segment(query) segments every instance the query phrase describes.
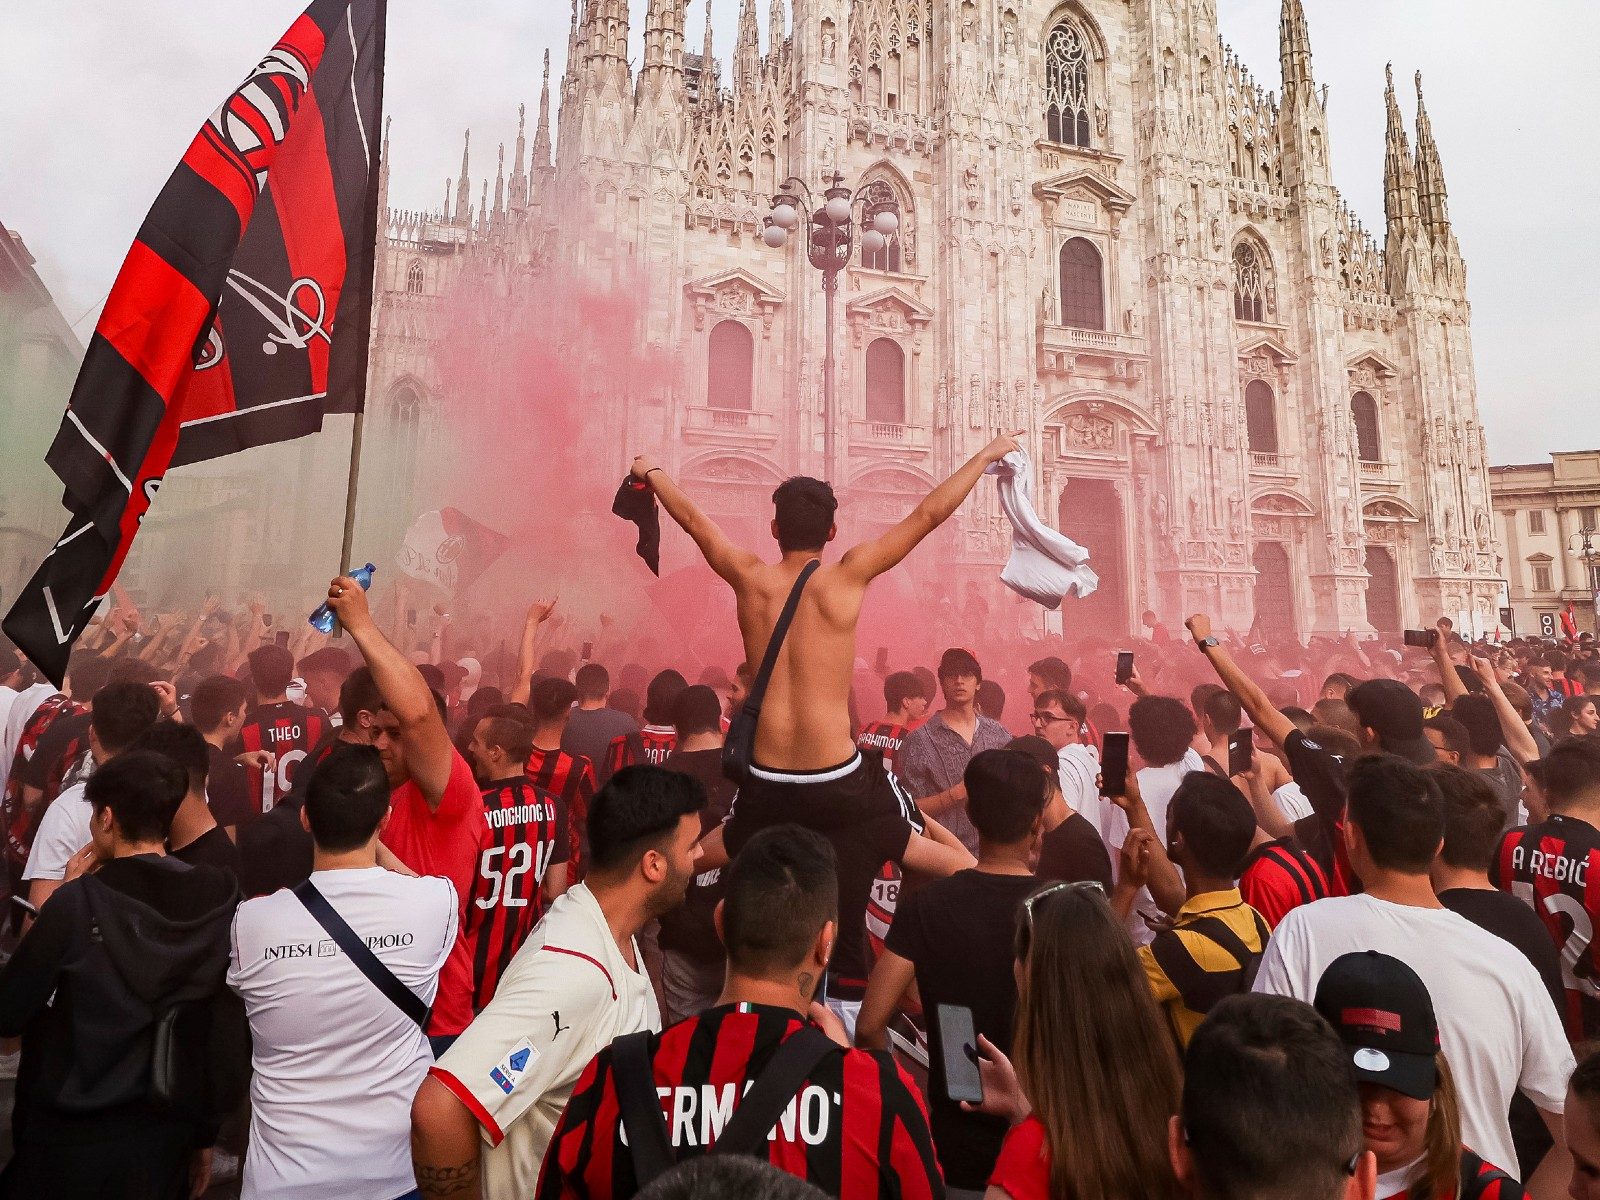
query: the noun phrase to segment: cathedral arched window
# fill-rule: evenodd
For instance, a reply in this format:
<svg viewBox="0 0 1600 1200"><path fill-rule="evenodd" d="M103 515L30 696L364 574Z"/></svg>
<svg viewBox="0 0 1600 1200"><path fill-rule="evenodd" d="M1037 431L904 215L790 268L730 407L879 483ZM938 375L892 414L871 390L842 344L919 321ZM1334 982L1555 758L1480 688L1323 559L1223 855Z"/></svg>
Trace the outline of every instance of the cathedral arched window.
<svg viewBox="0 0 1600 1200"><path fill-rule="evenodd" d="M1099 251L1093 243L1083 238L1072 238L1064 244L1060 253L1060 280L1061 324L1067 327L1091 330L1105 330L1105 312L1103 260Z"/></svg>
<svg viewBox="0 0 1600 1200"><path fill-rule="evenodd" d="M408 269L406 280L406 290L408 294L420 295L424 292L425 274L423 266L420 262L413 262Z"/></svg>
<svg viewBox="0 0 1600 1200"><path fill-rule="evenodd" d="M1246 420L1248 447L1252 453L1274 455L1279 453L1278 433L1276 415L1276 400L1271 386L1259 379L1248 384L1245 395Z"/></svg>
<svg viewBox="0 0 1600 1200"><path fill-rule="evenodd" d="M878 424L903 425L906 419L905 355L901 346L891 338L879 338L868 344L866 355L866 417L869 422Z"/></svg>
<svg viewBox="0 0 1600 1200"><path fill-rule="evenodd" d="M1266 320L1268 312L1267 295L1267 281L1268 267L1261 252L1252 242L1244 241L1236 247L1233 258L1235 274L1234 296L1236 320L1260 323Z"/></svg>
<svg viewBox="0 0 1600 1200"><path fill-rule="evenodd" d="M1359 461L1376 463L1382 461L1380 430L1376 402L1370 393L1362 391L1353 395L1351 407L1356 436L1358 456Z"/></svg>
<svg viewBox="0 0 1600 1200"><path fill-rule="evenodd" d="M1090 60L1091 54L1089 41L1082 29L1072 21L1062 21L1051 30L1045 44L1046 92L1045 101L1046 137L1050 142L1087 148L1091 143Z"/></svg>
<svg viewBox="0 0 1600 1200"><path fill-rule="evenodd" d="M863 234L871 228L873 219L880 212L892 212L904 227L904 214L894 188L887 181L879 179L869 183L861 193L861 227ZM888 236L884 248L876 253L870 252L863 243L861 254L861 265L866 269L900 273L902 268L900 228L895 233Z"/></svg>
<svg viewBox="0 0 1600 1200"><path fill-rule="evenodd" d="M707 404L714 408L748 411L753 408L753 374L754 342L750 329L740 321L726 320L717 324L711 331L708 349L707 384Z"/></svg>

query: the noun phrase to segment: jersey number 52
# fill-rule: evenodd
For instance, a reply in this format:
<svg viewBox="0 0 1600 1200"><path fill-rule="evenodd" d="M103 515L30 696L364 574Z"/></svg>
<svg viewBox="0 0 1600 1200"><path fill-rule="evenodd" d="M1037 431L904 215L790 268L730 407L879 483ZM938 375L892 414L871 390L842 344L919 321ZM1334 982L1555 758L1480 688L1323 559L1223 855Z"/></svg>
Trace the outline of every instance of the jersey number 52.
<svg viewBox="0 0 1600 1200"><path fill-rule="evenodd" d="M554 840L540 842L537 847L525 842L518 842L508 847L494 847L483 851L480 862L480 875L490 886L490 894L477 898L478 908L486 910L502 905L506 907L523 907L529 904L533 888L542 882L554 853ZM498 862L504 856L503 868Z"/></svg>

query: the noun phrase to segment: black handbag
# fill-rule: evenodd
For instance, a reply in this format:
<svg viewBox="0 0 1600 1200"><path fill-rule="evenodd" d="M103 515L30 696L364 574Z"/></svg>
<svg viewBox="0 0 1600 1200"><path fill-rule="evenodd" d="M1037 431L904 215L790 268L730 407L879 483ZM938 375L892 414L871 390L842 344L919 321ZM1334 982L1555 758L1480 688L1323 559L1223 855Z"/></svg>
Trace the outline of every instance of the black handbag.
<svg viewBox="0 0 1600 1200"><path fill-rule="evenodd" d="M793 587L771 636L762 662L741 710L732 718L724 743L722 757L722 770L725 777L741 786L748 782L754 755L756 732L765 695L780 651L796 612L801 595L810 578L820 566L820 562L814 559L803 568Z"/></svg>

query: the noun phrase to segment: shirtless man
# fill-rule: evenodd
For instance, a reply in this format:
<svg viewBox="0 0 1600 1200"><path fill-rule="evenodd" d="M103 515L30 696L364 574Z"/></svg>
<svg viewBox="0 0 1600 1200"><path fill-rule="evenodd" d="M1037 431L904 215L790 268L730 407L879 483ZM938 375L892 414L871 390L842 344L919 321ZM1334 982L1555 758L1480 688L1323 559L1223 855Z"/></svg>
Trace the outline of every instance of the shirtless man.
<svg viewBox="0 0 1600 1200"><path fill-rule="evenodd" d="M869 969L864 916L873 879L888 860L929 876L942 877L973 865L972 857L950 833L924 817L876 756L861 756L852 737L848 701L856 652L856 626L868 584L898 564L962 505L988 466L1018 448L1017 435L1001 435L922 500L912 513L882 537L852 547L835 563L822 565L809 580L767 690L757 730L751 780L741 788L727 822L706 840L701 870L715 868L764 827L792 821L816 830L832 843L838 858L841 918L827 998L851 1029ZM712 570L733 588L748 663L758 664L799 573L835 539L837 502L829 484L802 476L787 481L775 491L772 531L783 554L775 564L737 547L660 468L642 456L634 461L632 475L648 483L670 516L691 536Z"/></svg>

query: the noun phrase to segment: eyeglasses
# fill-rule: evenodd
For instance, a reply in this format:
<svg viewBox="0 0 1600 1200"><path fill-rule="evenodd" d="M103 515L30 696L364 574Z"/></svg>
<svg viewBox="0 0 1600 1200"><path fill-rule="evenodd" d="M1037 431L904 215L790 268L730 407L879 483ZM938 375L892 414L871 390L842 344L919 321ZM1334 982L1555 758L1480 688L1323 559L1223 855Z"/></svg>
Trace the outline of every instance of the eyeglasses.
<svg viewBox="0 0 1600 1200"><path fill-rule="evenodd" d="M1056 723L1071 722L1073 718L1065 716L1059 716L1051 713L1034 711L1031 715L1032 722L1037 725L1049 726Z"/></svg>
<svg viewBox="0 0 1600 1200"><path fill-rule="evenodd" d="M1103 898L1107 895L1104 885L1096 880L1071 882L1058 882L1035 893L1024 900L1023 907L1030 932L1033 925L1035 906L1046 898L1059 893L1068 892L1096 893Z"/></svg>

